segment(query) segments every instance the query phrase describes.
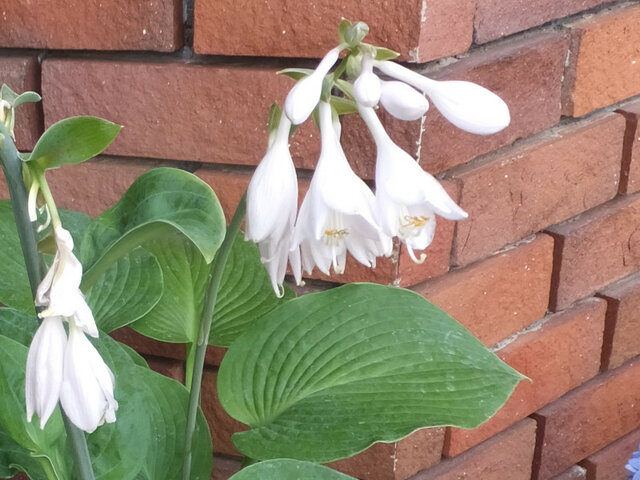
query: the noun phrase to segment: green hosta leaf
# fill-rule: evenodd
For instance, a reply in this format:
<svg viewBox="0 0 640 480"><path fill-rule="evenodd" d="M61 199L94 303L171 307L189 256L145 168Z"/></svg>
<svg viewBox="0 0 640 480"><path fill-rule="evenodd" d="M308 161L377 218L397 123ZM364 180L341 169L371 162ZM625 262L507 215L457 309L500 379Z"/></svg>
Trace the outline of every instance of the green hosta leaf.
<svg viewBox="0 0 640 480"><path fill-rule="evenodd" d="M31 480L47 480L47 476L38 460L30 455L29 451L19 445L15 442L4 432L0 428L0 478L11 478L19 472L26 472Z"/></svg>
<svg viewBox="0 0 640 480"><path fill-rule="evenodd" d="M324 466L313 463L289 459L275 459L258 463L245 468L231 477L230 480L298 480L302 479L307 480L354 480L353 478Z"/></svg>
<svg viewBox="0 0 640 480"><path fill-rule="evenodd" d="M277 74L285 75L294 80L298 81L312 74L314 71L313 69L301 68L287 68L277 72Z"/></svg>
<svg viewBox="0 0 640 480"><path fill-rule="evenodd" d="M400 55L399 53L390 49L382 47L374 47L376 52L375 59L379 61L383 61L390 60L396 58Z"/></svg>
<svg viewBox="0 0 640 480"><path fill-rule="evenodd" d="M1 200L0 206L0 303L27 312L35 313L28 278L11 206L9 200Z"/></svg>
<svg viewBox="0 0 640 480"><path fill-rule="evenodd" d="M345 37L345 35L347 31L352 25L350 21L344 18L342 18L338 28L338 35L339 43L342 43L341 44L346 42Z"/></svg>
<svg viewBox="0 0 640 480"><path fill-rule="evenodd" d="M354 113L358 111L356 102L348 99L347 98L332 96L330 101L331 105L335 110L338 115L342 115Z"/></svg>
<svg viewBox="0 0 640 480"><path fill-rule="evenodd" d="M23 92L22 94L18 94L15 92L4 83L0 89L0 98L8 102L15 108L24 103L31 102L37 102L41 100L40 94L32 91Z"/></svg>
<svg viewBox="0 0 640 480"><path fill-rule="evenodd" d="M292 290L285 286L285 294L283 298L276 298L268 275L264 267L260 262L260 253L254 243L244 241L241 233L236 237L222 277L214 318L211 331L210 344L227 347L253 323L272 310L295 296Z"/></svg>
<svg viewBox="0 0 640 480"><path fill-rule="evenodd" d="M105 332L109 332L133 322L148 313L160 300L163 290L163 278L160 266L154 256L141 248L136 248L128 255L118 260L89 290L85 292L87 301L93 312L98 327Z"/></svg>
<svg viewBox="0 0 640 480"><path fill-rule="evenodd" d="M83 162L101 153L115 138L122 127L101 118L86 116L79 116L65 119L55 123L47 129L37 142L29 158L28 162L36 162L41 169L55 168L65 164L71 164Z"/></svg>
<svg viewBox="0 0 640 480"><path fill-rule="evenodd" d="M57 409L53 414L42 431L39 426L39 421L36 415L31 423L27 422L26 415L24 389L27 347L7 337L0 335L0 350L4 358L0 364L0 428L19 448L14 452L19 456L24 453L23 449L38 457L41 465L45 465L60 479L69 478L67 472L68 467L65 462L65 449L64 442L60 440L64 434L64 429L61 416ZM19 459L12 459L11 462L19 462Z"/></svg>
<svg viewBox="0 0 640 480"><path fill-rule="evenodd" d="M23 345L28 347L38 326L35 314L29 314L10 308L0 308L0 335L10 338Z"/></svg>
<svg viewBox="0 0 640 480"><path fill-rule="evenodd" d="M285 457L321 462L326 462L350 456L378 441L393 442L421 427L451 425L470 429L484 422L497 411L523 377L501 361L458 323L414 292L371 284L353 284L289 301L261 319L259 328L249 330L231 346L220 368L218 386L221 403L229 414L253 429L233 435L234 445L249 458L263 459Z"/></svg>

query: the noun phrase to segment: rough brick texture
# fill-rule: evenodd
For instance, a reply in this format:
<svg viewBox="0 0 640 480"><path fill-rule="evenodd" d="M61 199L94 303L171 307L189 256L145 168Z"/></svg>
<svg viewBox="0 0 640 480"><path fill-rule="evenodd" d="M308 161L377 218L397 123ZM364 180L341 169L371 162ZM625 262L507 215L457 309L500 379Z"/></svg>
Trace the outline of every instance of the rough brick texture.
<svg viewBox="0 0 640 480"><path fill-rule="evenodd" d="M572 34L569 62L566 70L563 95L563 114L577 117L640 93L640 28L640 6L632 2L630 6L615 9L596 16L588 16L565 26Z"/></svg>
<svg viewBox="0 0 640 480"><path fill-rule="evenodd" d="M415 480L457 480L467 478L475 478L485 480L530 480L531 466L535 441L536 423L530 419L524 419L518 424L456 458L443 461L437 466L411 478Z"/></svg>
<svg viewBox="0 0 640 480"><path fill-rule="evenodd" d="M486 345L490 346L543 317L547 309L551 276L553 245L552 239L544 234L504 252L483 260L465 268L455 270L449 274L411 288L444 310L468 329Z"/></svg>
<svg viewBox="0 0 640 480"><path fill-rule="evenodd" d="M469 213L469 219L458 223L453 260L455 264L463 265L482 257L501 247L609 200L617 194L622 145L625 123L619 115L610 114L603 118L560 128L543 134L520 146L507 149L476 166L465 166L453 172L453 177L461 183L461 207Z"/></svg>
<svg viewBox="0 0 640 480"><path fill-rule="evenodd" d="M500 95L509 105L512 123L503 131L494 135L483 137L464 132L446 121L434 108L427 112L421 150L421 165L432 173L443 171L510 143L519 138L525 137L553 126L560 119L560 86L567 49L567 39L560 33L540 32L532 35L482 50L447 67L427 74L434 78L452 80L466 80L480 84Z"/></svg>
<svg viewBox="0 0 640 480"><path fill-rule="evenodd" d="M556 264L552 286L550 308L556 311L566 307L576 300L584 297L612 282L632 273L640 267L640 238L637 225L640 220L640 198L637 194L616 199L582 214L576 218L554 226L548 230L556 239Z"/></svg>
<svg viewBox="0 0 640 480"><path fill-rule="evenodd" d="M202 0L195 3L195 24L194 47L196 52L209 54L299 57L320 57L338 43L337 26L343 17L353 21L359 20L368 23L371 32L366 41L375 45L383 45L402 54L402 59L421 62L463 52L471 45L473 30L474 2L470 0L409 0L336 2L332 0L281 0L266 2L219 0Z"/></svg>
<svg viewBox="0 0 640 480"><path fill-rule="evenodd" d="M540 456L535 465L538 473L537 479L543 480L561 472L568 467L594 453L615 440L640 426L640 410L638 406L640 399L640 384L637 380L640 370L640 362L633 362L621 368L595 378L542 409L535 415L538 419L538 427L544 437L540 449Z"/></svg>
<svg viewBox="0 0 640 480"><path fill-rule="evenodd" d="M582 467L578 465L575 465L559 475L552 478L552 480L587 480L587 471Z"/></svg>
<svg viewBox="0 0 640 480"><path fill-rule="evenodd" d="M0 18L0 46L5 47L98 50L143 50L174 51L182 45L182 3L177 0L146 0L133 2L128 0L49 0L45 2L36 2L25 0L3 2Z"/></svg>
<svg viewBox="0 0 640 480"><path fill-rule="evenodd" d="M26 55L0 55L0 86L5 83L18 94L27 91L39 91L40 77L40 69L36 56ZM20 105L16 111L16 122L15 126L16 140L16 145L19 150L31 150L42 132L42 121L41 108L38 104L29 103Z"/></svg>
<svg viewBox="0 0 640 480"><path fill-rule="evenodd" d="M638 341L640 337L640 274L637 273L612 284L599 293L608 303L606 325L602 357L602 366L603 370L616 368L640 353L640 345Z"/></svg>
<svg viewBox="0 0 640 480"><path fill-rule="evenodd" d="M474 23L475 27L475 42L484 43L534 26L541 25L551 20L559 18L606 3L608 0L476 0L476 10Z"/></svg>
<svg viewBox="0 0 640 480"><path fill-rule="evenodd" d="M549 317L541 324L537 324L516 336L514 340L496 352L505 362L529 378L532 382L522 381L505 405L493 418L474 430L449 429L444 451L447 456L454 456L500 431L522 418L530 414L596 375L600 365L600 351L606 306L602 300L591 299L576 305L569 310Z"/></svg>
<svg viewBox="0 0 640 480"><path fill-rule="evenodd" d="M628 471L625 466L632 453L637 450L640 442L640 430L635 430L588 457L580 463L588 472L588 480L619 480L625 478Z"/></svg>
<svg viewBox="0 0 640 480"><path fill-rule="evenodd" d="M633 193L640 190L640 129L638 125L638 119L640 116L640 102L636 101L621 108L618 112L624 116L626 120L626 127L624 139L620 185L619 193Z"/></svg>

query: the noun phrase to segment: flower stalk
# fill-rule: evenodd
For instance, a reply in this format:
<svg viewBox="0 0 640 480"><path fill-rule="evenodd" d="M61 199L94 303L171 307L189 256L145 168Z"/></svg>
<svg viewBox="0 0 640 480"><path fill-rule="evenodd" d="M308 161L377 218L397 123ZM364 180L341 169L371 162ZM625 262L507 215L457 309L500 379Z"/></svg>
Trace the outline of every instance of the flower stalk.
<svg viewBox="0 0 640 480"><path fill-rule="evenodd" d="M23 181L22 170L22 163L18 157L18 152L5 126L0 122L0 161L8 187L17 228L32 293L34 299L42 278L41 259L37 247L36 233L29 217L28 206L28 193ZM89 480L95 479L84 433L71 422L61 409L66 432L73 456L77 478Z"/></svg>
<svg viewBox="0 0 640 480"><path fill-rule="evenodd" d="M227 229L225 237L212 263L210 279L206 289L198 339L196 344L190 384L190 390L184 452L183 475L183 480L189 480L191 470L192 444L200 398L203 369L206 352L210 335L211 326L215 311L215 307L222 277L226 263L231 252L233 243L245 215L246 205L246 192L239 203Z"/></svg>

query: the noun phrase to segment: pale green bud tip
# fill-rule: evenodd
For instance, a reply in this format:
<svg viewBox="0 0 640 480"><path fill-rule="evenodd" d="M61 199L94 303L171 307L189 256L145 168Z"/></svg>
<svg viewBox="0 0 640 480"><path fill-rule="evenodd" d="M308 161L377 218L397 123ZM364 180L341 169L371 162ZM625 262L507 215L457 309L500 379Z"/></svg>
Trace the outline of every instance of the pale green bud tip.
<svg viewBox="0 0 640 480"><path fill-rule="evenodd" d="M344 38L345 42L350 46L354 46L362 42L362 41L369 32L369 28L367 24L360 21L355 23L345 31Z"/></svg>

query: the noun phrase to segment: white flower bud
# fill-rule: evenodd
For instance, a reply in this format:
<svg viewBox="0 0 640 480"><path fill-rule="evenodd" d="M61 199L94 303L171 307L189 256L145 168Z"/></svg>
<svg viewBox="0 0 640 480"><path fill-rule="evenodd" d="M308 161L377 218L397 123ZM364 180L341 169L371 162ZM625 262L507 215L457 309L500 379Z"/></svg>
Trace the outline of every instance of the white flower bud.
<svg viewBox="0 0 640 480"><path fill-rule="evenodd" d="M380 100L381 92L380 78L373 72L373 68L370 57L365 56L362 61L362 71L354 82L353 91L356 102L365 107L375 107Z"/></svg>
<svg viewBox="0 0 640 480"><path fill-rule="evenodd" d="M388 113L399 119L409 121L420 119L428 110L429 104L426 98L416 90L403 82L397 81L383 81L381 87L381 93L380 102Z"/></svg>

